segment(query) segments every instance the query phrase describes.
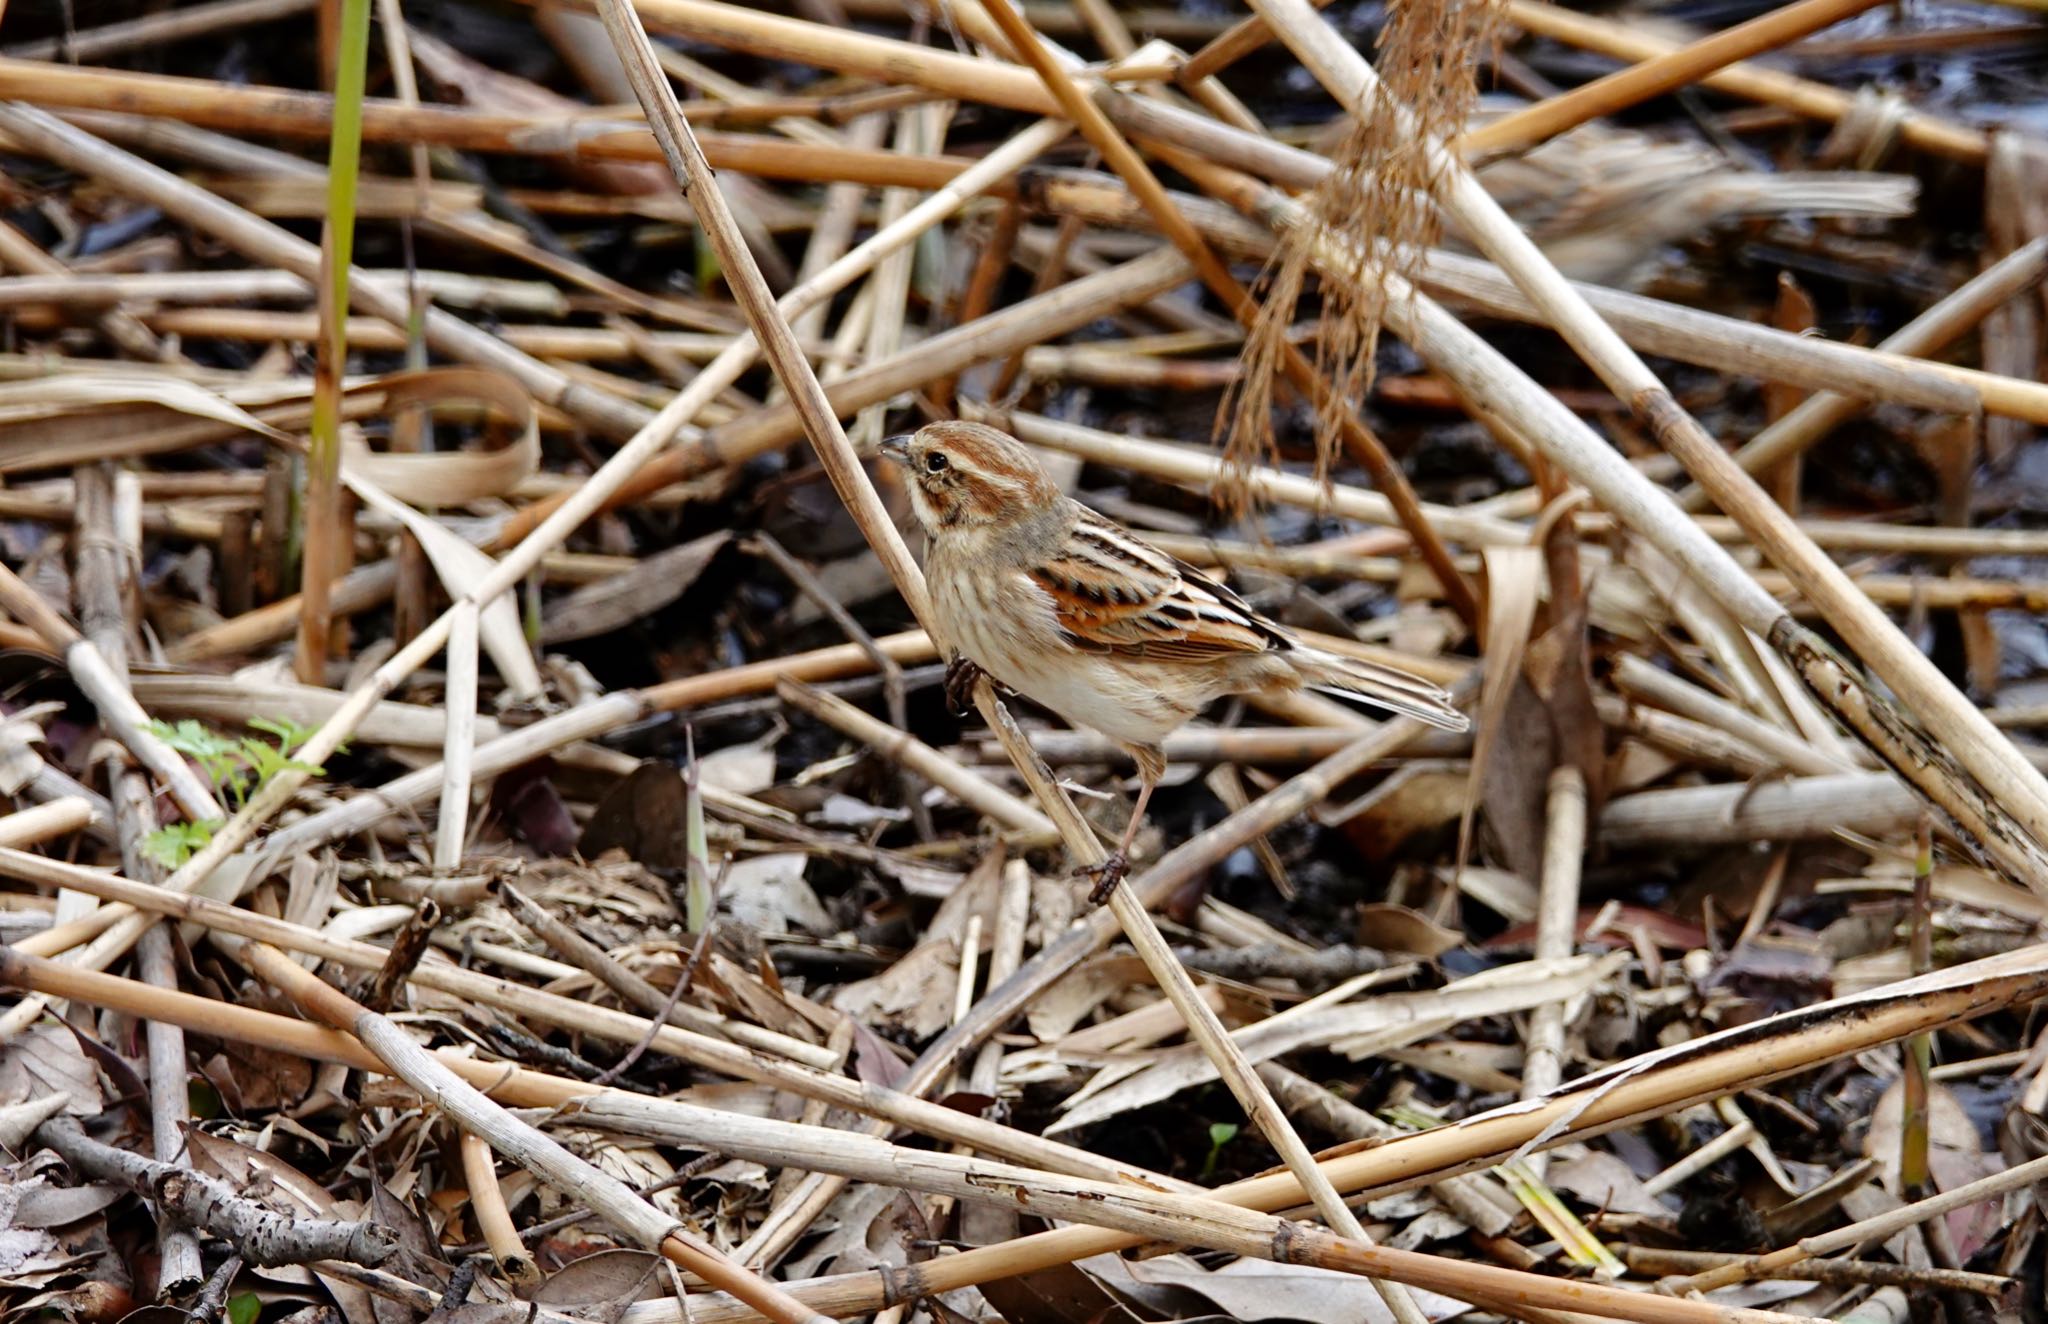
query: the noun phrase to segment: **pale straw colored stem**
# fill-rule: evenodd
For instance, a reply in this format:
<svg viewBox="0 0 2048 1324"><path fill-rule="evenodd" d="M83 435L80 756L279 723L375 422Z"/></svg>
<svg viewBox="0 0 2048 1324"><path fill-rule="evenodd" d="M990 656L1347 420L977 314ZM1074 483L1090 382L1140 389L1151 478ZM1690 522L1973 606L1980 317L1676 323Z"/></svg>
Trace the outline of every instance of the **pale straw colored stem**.
<svg viewBox="0 0 2048 1324"><path fill-rule="evenodd" d="M93 802L83 797L67 797L45 802L0 818L0 848L20 848L30 846L82 829L94 820L96 811Z"/></svg>
<svg viewBox="0 0 2048 1324"><path fill-rule="evenodd" d="M2048 272L2048 236L2041 236L2018 248L1958 288L1875 346L1880 351L1893 354L1923 356L1936 353L2008 300L2037 285ZM1809 397L1736 450L1735 461L1749 474L1761 474L1800 454L1833 429L1863 411L1866 403L1836 392L1822 392ZM1710 503L1704 490L1695 485L1679 493L1678 502L1689 511L1705 510Z"/></svg>
<svg viewBox="0 0 2048 1324"><path fill-rule="evenodd" d="M1581 868L1587 833L1587 784L1576 766L1564 765L1553 770L1548 785L1541 886L1534 955L1537 960L1561 960L1572 955L1576 946ZM1542 1097L1563 1081L1566 1002L1553 1000L1540 1005L1531 1012L1521 1090L1524 1099ZM1540 1179L1544 1156L1529 1159Z"/></svg>
<svg viewBox="0 0 2048 1324"><path fill-rule="evenodd" d="M542 1277L538 1265L526 1250L510 1214L496 1175L491 1146L482 1135L465 1130L460 1137L461 1162L477 1229L502 1273L517 1287L538 1287Z"/></svg>
<svg viewBox="0 0 2048 1324"><path fill-rule="evenodd" d="M1823 613L1853 651L1909 706L1928 734L1903 729L1875 692L1827 655L1820 644L1724 557L1675 557L1706 584L1745 627L1801 661L1807 682L1931 800L1981 840L2006 869L2031 886L2048 890L2048 782L1855 585L1682 409L1617 333L1602 321L1466 169L1435 142L1426 144L1444 205L1485 253L1501 265L1602 380L1624 400ZM1303 0L1254 0L1254 6L1342 104L1360 112L1386 96L1369 64ZM1603 443L1598 456L1557 457L1610 511L1640 532L1690 525L1668 500ZM1694 525L1684 540L1708 544ZM1405 107L1390 107L1401 120L1410 119ZM1389 288L1390 306L1402 303L1398 292ZM1962 768L1978 783L1964 784Z"/></svg>
<svg viewBox="0 0 2048 1324"><path fill-rule="evenodd" d="M71 169L93 175L234 246L259 263L288 270L309 281L319 281L320 248L188 182L39 109L14 103L0 106L0 127L32 150ZM542 400L611 435L628 436L648 420L643 407L578 386L563 373L437 308L424 312L424 330L430 345L449 356L506 373ZM358 270L350 271L350 304L403 329L412 310L403 289Z"/></svg>
<svg viewBox="0 0 2048 1324"><path fill-rule="evenodd" d="M1028 844L1048 845L1060 840L1058 830L1043 813L979 774L956 763L907 732L894 729L846 701L798 681L784 679L776 688L783 700L849 736L874 748L879 754L945 789L969 808L1004 827L1023 834Z"/></svg>
<svg viewBox="0 0 2048 1324"><path fill-rule="evenodd" d="M1768 51L1876 6L1883 0L1801 0L1555 96L1465 133L1457 146L1473 155L1533 146L1599 116L1612 113L1689 84L1733 63Z"/></svg>
<svg viewBox="0 0 2048 1324"><path fill-rule="evenodd" d="M825 1318L731 1261L619 1180L590 1164L512 1114L457 1075L388 1018L368 1010L327 985L278 950L250 942L238 953L261 978L281 989L312 1016L353 1035L376 1055L386 1069L419 1092L428 1104L573 1199L593 1209L613 1227L677 1265L734 1294L780 1324L825 1324Z"/></svg>
<svg viewBox="0 0 2048 1324"><path fill-rule="evenodd" d="M452 869L460 865L466 840L474 752L479 661L479 611L476 603L465 600L455 607L448 648L447 681L445 696L446 722L434 861L437 869Z"/></svg>

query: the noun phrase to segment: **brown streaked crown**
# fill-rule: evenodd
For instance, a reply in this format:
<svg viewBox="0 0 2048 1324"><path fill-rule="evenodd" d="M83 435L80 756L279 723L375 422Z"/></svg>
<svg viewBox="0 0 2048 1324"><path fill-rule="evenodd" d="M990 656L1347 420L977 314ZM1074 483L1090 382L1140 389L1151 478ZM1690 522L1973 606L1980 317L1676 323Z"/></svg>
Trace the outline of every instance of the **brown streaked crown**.
<svg viewBox="0 0 2048 1324"><path fill-rule="evenodd" d="M905 462L910 471L918 512L929 529L954 529L969 525L997 523L1023 517L1058 499L1058 492L1028 447L996 429L974 422L942 421L926 425L909 440Z"/></svg>

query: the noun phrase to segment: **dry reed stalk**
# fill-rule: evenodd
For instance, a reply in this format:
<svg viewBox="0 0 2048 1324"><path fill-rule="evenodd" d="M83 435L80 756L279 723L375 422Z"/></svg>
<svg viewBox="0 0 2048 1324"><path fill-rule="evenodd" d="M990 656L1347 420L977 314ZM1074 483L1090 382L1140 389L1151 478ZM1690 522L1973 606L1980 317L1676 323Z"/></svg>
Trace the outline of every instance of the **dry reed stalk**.
<svg viewBox="0 0 2048 1324"><path fill-rule="evenodd" d="M95 817L95 805L86 797L66 797L51 800L0 817L0 847L17 849L35 845L85 828Z"/></svg>
<svg viewBox="0 0 2048 1324"><path fill-rule="evenodd" d="M756 1275L735 1264L621 1182L575 1156L563 1146L517 1118L447 1068L386 1017L374 1013L329 986L273 948L253 943L244 946L239 954L259 976L284 992L308 1014L352 1035L375 1053L385 1069L408 1083L467 1132L479 1136L542 1179L598 1212L607 1222L642 1245L783 1324L825 1324L825 1319Z"/></svg>
<svg viewBox="0 0 2048 1324"><path fill-rule="evenodd" d="M676 1026L658 1028L651 1042L655 1050L737 1079L752 1080L938 1138L1055 1172L1114 1182L1129 1174L1170 1187L1177 1183L1039 1136L838 1074L836 1058L829 1051L752 1026L720 1019L712 1028L734 1032L735 1043ZM389 952L372 944L334 937L207 898L194 898L100 872L11 851L0 854L0 869L17 878L71 886L225 934L313 956L359 970L380 970ZM651 1027L648 1019L440 962L424 960L407 977L415 984L625 1046L637 1045ZM91 997L114 996L128 982L52 963L42 977L68 981L52 988L100 990ZM181 1002L181 1024L210 1034L206 998ZM713 1019L696 1007L681 1003L675 1010L699 1025ZM28 959L44 959L21 944L14 949Z"/></svg>
<svg viewBox="0 0 2048 1324"><path fill-rule="evenodd" d="M152 204L235 247L255 262L288 270L308 281L319 282L321 261L318 247L42 110L16 103L0 107L0 128L45 158L104 181L128 195ZM563 374L444 311L430 307L423 318L429 345L453 358L499 371L519 382L538 399L609 435L628 436L647 421L647 412L639 406L580 387ZM412 312L403 290L358 271L349 272L349 303L402 329Z"/></svg>
<svg viewBox="0 0 2048 1324"><path fill-rule="evenodd" d="M447 680L443 705L446 716L440 793L433 861L437 869L452 870L460 865L466 842L476 736L479 659L479 612L477 604L466 600L455 607L447 649Z"/></svg>
<svg viewBox="0 0 2048 1324"><path fill-rule="evenodd" d="M1900 1232L1959 1209L2002 1196L2048 1178L2048 1157L2038 1157L1975 1181L1831 1231L1803 1239L1793 1245L1694 1274L1669 1285L1672 1291L1704 1292L1773 1275L1808 1261L1847 1250L1869 1242L1883 1242Z"/></svg>
<svg viewBox="0 0 2048 1324"><path fill-rule="evenodd" d="M2048 421L2048 386L1974 369L1809 338L1624 292L1574 284L1574 290L1636 348L1721 370L1952 413L1987 412L2035 421ZM1546 321L1535 302L1487 264L1454 254L1433 253L1421 280L1434 293L1464 301L1490 313L1531 321Z"/></svg>
<svg viewBox="0 0 2048 1324"><path fill-rule="evenodd" d="M1925 356L1937 353L1976 325L2006 301L2038 285L2048 273L2048 236L2042 236L2011 252L1878 343L1876 350L1892 354ZM1801 454L1836 427L1863 412L1864 402L1835 392L1823 392L1805 400L1742 445L1733 458L1747 473L1765 473ZM1677 499L1682 508L1695 512L1708 508L1707 494L1696 485L1681 492Z"/></svg>
<svg viewBox="0 0 2048 1324"><path fill-rule="evenodd" d="M1623 60L1644 61L1660 58L1683 48L1681 44L1634 26L1535 0L1504 0L1509 20L1526 31ZM1698 80L1706 88L1781 107L1824 122L1839 122L1857 113L1857 97L1840 89L1759 65L1737 64L1714 70ZM1900 140L1922 150L1968 164L1983 166L1989 154L1988 134L1917 110L1901 109L1897 130Z"/></svg>
<svg viewBox="0 0 2048 1324"><path fill-rule="evenodd" d="M1346 1188L1390 1192L1492 1162L1522 1145L1546 1146L1572 1134L1597 1134L1737 1089L1754 1087L1829 1060L2048 994L2048 950L2037 946L1779 1016L1614 1066L1538 1106L1520 1104L1325 1162ZM0 981L101 1005L167 1016L224 1037L375 1069L377 1064L350 1039L256 1011L183 994L165 995L127 981L26 958L12 951L0 954ZM907 1293L922 1295L1123 1248L1142 1239L1083 1228L1069 1228L887 1274L846 1275L802 1292L818 1304L844 1314L869 1312ZM589 1091L588 1086L456 1057L449 1065L524 1105L553 1106ZM1223 1199L1266 1210L1289 1208L1300 1200L1300 1188L1282 1174L1244 1181L1214 1194ZM693 1319L731 1318L698 1302L693 1302ZM668 1317L643 1311L628 1318L634 1324Z"/></svg>
<svg viewBox="0 0 2048 1324"><path fill-rule="evenodd" d="M676 181L695 206L737 301L741 304L803 430L835 490L915 616L921 620L929 614L923 577L843 433L831 404L741 241L717 188L711 167L676 104L672 88L661 74L648 37L626 0L600 0L599 12ZM1103 850L1049 772L1037 762L985 679L976 688L980 712L1011 750L1019 772L1057 826L1069 850L1084 864L1099 862ZM799 1227L794 1221L783 1225L778 1238L751 1247L765 1261L787 1248ZM918 1094L940 1082L913 1074L906 1093ZM815 1194L798 1197L802 1205L822 1198L822 1187ZM1171 972L1187 980L1176 965Z"/></svg>
<svg viewBox="0 0 2048 1324"><path fill-rule="evenodd" d="M1640 792L1613 801L1601 813L1597 831L1602 842L1615 849L1683 843L1709 844L1769 840L1826 838L1843 829L1880 837L1912 826L1920 809L1915 795L1899 779L1885 772L1847 772L1766 782L1754 786L1724 785L1675 788Z"/></svg>
<svg viewBox="0 0 2048 1324"><path fill-rule="evenodd" d="M79 279L64 263L49 255L13 225L0 221L0 262L17 271L30 274L25 279L40 280L61 285ZM168 355L158 338L128 310L114 306L95 318L101 330L114 345L128 354L147 362L162 362Z"/></svg>
<svg viewBox="0 0 2048 1324"><path fill-rule="evenodd" d="M1059 831L1043 813L976 773L957 764L906 731L895 728L872 717L854 705L801 682L783 678L775 688L784 701L850 737L870 746L883 758L899 764L945 790L969 808L1022 835L1021 845L1044 846L1059 841Z"/></svg>
<svg viewBox="0 0 2048 1324"><path fill-rule="evenodd" d="M1546 826L1534 957L1538 960L1563 960L1575 951L1580 894L1580 876L1587 835L1587 784L1580 769L1566 764L1551 772L1546 801ZM1543 1097L1557 1087L1563 1079L1566 1003L1550 1000L1530 1012L1521 1089L1524 1099ZM1541 1156L1531 1156L1538 1177L1543 1171Z"/></svg>
<svg viewBox="0 0 2048 1324"><path fill-rule="evenodd" d="M34 632L63 661L74 682L93 703L108 731L163 783L181 809L194 823L220 819L225 814L212 792L180 755L149 731L150 720L99 648L82 636L9 567L0 563L0 607Z"/></svg>
<svg viewBox="0 0 2048 1324"><path fill-rule="evenodd" d="M1461 152L1475 156L1530 147L1582 124L1688 85L1728 65L1767 52L1875 7L1882 0L1798 0L1792 3L1605 76L1466 132L1455 144Z"/></svg>
<svg viewBox="0 0 2048 1324"><path fill-rule="evenodd" d="M1574 282L1573 288L1636 349L1733 373L1951 413L1985 412L2048 423L2048 387L2021 378L1797 335L1718 314L1595 285ZM1495 315L1547 324L1537 305L1492 263L1466 255L1432 250L1417 279L1424 290ZM1124 189L1085 172L1065 171L1037 183L1036 194L1050 208L1124 228L1149 228L1149 215ZM1175 196L1175 202L1214 245L1254 256L1269 254L1273 240L1208 200ZM1289 150L1286 167L1257 169L1228 143L1204 140L1195 148L1201 158L1263 175L1291 188L1315 187L1328 173L1328 161ZM1125 101L1120 109L1147 108L1116 117L1146 138L1155 136L1148 103Z"/></svg>
<svg viewBox="0 0 2048 1324"><path fill-rule="evenodd" d="M235 86L206 79L72 67L0 58L0 98L71 111L96 112L115 105L127 112L221 130L324 140L332 120L332 98L285 88ZM601 109L573 117L486 114L442 105L409 106L393 100L365 98L363 131L366 140L565 158L574 161L651 161L659 158L642 125ZM889 153L813 146L765 136L706 133L703 141L719 167L768 178L813 182L858 182L876 186L939 187L969 163L956 158L912 159Z"/></svg>
<svg viewBox="0 0 2048 1324"><path fill-rule="evenodd" d="M101 60L107 56L295 16L313 8L316 0L215 0L183 8L114 22L52 38L5 47L6 58L83 63Z"/></svg>
<svg viewBox="0 0 2048 1324"><path fill-rule="evenodd" d="M543 1279L538 1265L527 1251L511 1217L495 1171L491 1146L483 1136L465 1129L460 1135L460 1156L470 1204L479 1231L499 1269L516 1288L536 1288Z"/></svg>
<svg viewBox="0 0 2048 1324"><path fill-rule="evenodd" d="M0 277L0 308L24 309L36 306L97 307L127 303L200 303L250 300L302 302L314 296L310 284L288 271L247 270L23 274ZM569 313L569 302L561 290L546 282L425 269L409 275L436 300L446 305L559 318ZM687 346L709 358L723 338L676 333ZM404 280L408 273L371 268L373 277L386 280ZM350 320L351 339L357 326L390 330L382 322ZM190 475L192 478L234 482L241 474ZM144 475L145 487L172 475ZM234 381L236 374L218 374L218 380ZM311 340L311 333L289 337ZM1 254L10 266L19 265Z"/></svg>
<svg viewBox="0 0 2048 1324"><path fill-rule="evenodd" d="M1594 315L1461 167L1448 184L1447 207L1515 274L1571 343L1645 419L1654 434L1712 493L1925 726L1914 726L1810 629L1798 624L1689 519L1554 397L1536 388L1494 349L1417 290L1392 288L1386 309L1398 332L1457 383L1477 407L1519 422L1552 459L1630 530L1668 555L1737 622L1786 658L1811 694L2017 879L2048 890L2048 784L1900 631L1709 438L1609 328ZM1302 0L1258 0L1262 11L1311 57L1319 75L1335 83L1345 104L1362 105L1375 94L1371 71ZM1301 220L1298 207L1239 177L1180 158L1181 169L1283 226ZM1334 248L1336 236L1316 235L1319 264L1340 278L1361 269Z"/></svg>

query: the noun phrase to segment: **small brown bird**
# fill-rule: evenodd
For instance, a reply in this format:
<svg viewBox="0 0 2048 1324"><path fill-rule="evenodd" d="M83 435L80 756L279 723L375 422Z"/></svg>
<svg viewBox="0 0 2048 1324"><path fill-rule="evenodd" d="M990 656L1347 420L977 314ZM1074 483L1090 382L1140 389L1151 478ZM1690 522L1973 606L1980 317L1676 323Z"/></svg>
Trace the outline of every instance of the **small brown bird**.
<svg viewBox="0 0 2048 1324"><path fill-rule="evenodd" d="M926 570L934 624L952 653L947 691L961 707L979 671L1082 727L1092 728L1123 745L1138 765L1141 791L1119 848L1103 865L1086 870L1098 878L1092 899L1100 904L1126 871L1131 842L1165 766L1162 741L1215 700L1231 694L1319 689L1353 697L1449 730L1464 730L1468 722L1437 686L1398 670L1313 649L1248 606L1237 594L1061 493L1026 446L991 426L948 420L882 442L881 453L908 468L912 506L929 539Z"/></svg>

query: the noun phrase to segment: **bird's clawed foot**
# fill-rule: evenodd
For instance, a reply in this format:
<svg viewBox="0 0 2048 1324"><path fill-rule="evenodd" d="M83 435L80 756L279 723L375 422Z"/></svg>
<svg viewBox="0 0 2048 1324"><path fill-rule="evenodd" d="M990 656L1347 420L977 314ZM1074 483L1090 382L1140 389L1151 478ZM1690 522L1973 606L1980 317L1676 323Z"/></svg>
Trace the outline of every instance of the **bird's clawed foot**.
<svg viewBox="0 0 2048 1324"><path fill-rule="evenodd" d="M955 715L964 716L973 711L975 686L984 673L977 664L963 656L955 655L948 663L943 683L943 687L951 710Z"/></svg>
<svg viewBox="0 0 2048 1324"><path fill-rule="evenodd" d="M1093 884L1087 900L1091 906L1100 906L1106 902L1113 891L1123 880L1129 870L1129 860L1123 849L1111 853L1099 864L1081 866L1074 871L1075 876L1093 878Z"/></svg>

